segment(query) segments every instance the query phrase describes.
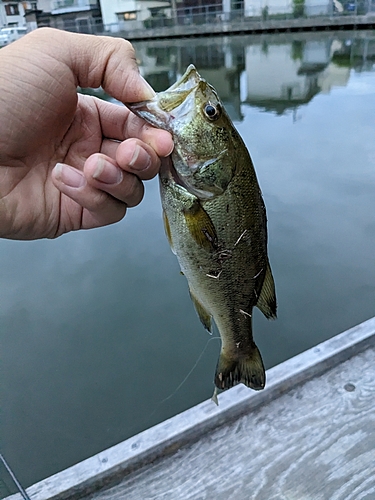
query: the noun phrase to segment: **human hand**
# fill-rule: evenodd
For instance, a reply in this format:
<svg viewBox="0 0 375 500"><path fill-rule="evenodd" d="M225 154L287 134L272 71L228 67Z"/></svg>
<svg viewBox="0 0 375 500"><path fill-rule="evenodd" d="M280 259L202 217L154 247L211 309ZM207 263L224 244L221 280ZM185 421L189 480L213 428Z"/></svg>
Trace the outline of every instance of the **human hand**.
<svg viewBox="0 0 375 500"><path fill-rule="evenodd" d="M73 230L93 228L119 221L125 214L126 208L137 205L143 197L143 181L156 176L160 165L160 157L168 156L174 147L169 133L149 126L126 108L85 95L77 95L77 87L103 87L110 95L123 102L136 102L151 98L155 93L139 74L134 52L130 43L122 39L69 33L48 28L41 28L0 50L0 237L19 239L53 238Z"/></svg>

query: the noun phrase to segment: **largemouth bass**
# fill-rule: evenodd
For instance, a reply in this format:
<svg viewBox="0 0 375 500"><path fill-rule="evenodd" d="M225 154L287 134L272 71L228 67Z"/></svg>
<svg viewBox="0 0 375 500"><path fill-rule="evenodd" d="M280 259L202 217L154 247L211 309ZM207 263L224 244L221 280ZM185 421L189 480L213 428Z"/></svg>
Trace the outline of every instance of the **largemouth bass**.
<svg viewBox="0 0 375 500"><path fill-rule="evenodd" d="M181 79L164 92L157 93L152 100L126 105L136 114L154 126L167 130L172 134L176 146L170 157L163 162L160 174L160 187L166 234L172 249L188 282L191 298L201 321L206 329L212 333L212 317L220 333L222 344L214 381L217 388L227 389L241 382L256 391L265 387L265 371L260 353L253 339L252 328L252 310L256 305L267 318L276 318L276 299L274 282L267 254L267 223L265 207L249 152L226 112L214 88L201 77L194 66L190 65Z"/></svg>

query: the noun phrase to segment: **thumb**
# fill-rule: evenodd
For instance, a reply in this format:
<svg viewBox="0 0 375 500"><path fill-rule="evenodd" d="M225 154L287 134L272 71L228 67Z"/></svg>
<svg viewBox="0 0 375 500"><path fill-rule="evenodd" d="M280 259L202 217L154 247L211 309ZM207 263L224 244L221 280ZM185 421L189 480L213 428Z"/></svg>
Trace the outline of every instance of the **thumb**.
<svg viewBox="0 0 375 500"><path fill-rule="evenodd" d="M89 87L95 88L102 86L106 92L121 102L138 102L152 98L156 94L151 87L140 74L134 49L130 42L121 38L113 37L76 34L50 28L42 28L37 31L40 36L46 37L46 45L50 51L55 50L58 54L50 54L64 61L71 70L76 81L76 85L84 88ZM51 38L55 39L55 43L51 43Z"/></svg>

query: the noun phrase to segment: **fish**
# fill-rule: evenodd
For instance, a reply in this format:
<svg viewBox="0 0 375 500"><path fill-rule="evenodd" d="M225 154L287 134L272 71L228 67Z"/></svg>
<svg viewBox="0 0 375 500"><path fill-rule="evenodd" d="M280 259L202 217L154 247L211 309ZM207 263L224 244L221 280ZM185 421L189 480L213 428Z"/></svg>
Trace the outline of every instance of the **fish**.
<svg viewBox="0 0 375 500"><path fill-rule="evenodd" d="M201 76L192 64L178 81L165 91L157 93L151 100L126 104L131 111L153 126L169 131L172 135L175 146L171 155L163 160L159 175L165 232L172 250L176 254L182 273L187 279L191 298L201 322L207 331L212 334L214 321L221 336L221 348L214 378L215 390L213 398L217 403L217 389L226 390L240 383L255 390L264 389L266 380L265 369L260 352L253 339L252 324L253 307L257 307L268 318L276 318L277 307L275 285L267 253L267 222L266 209L250 155L245 144L228 115L215 89Z"/></svg>

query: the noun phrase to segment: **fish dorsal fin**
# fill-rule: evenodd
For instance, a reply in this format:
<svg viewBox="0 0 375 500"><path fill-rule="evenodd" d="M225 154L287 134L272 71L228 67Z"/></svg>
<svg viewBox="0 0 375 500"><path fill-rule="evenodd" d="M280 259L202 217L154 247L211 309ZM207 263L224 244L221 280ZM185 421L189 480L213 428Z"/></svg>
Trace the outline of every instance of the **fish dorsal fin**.
<svg viewBox="0 0 375 500"><path fill-rule="evenodd" d="M175 250L174 249L172 238L170 226L167 216L164 210L163 211L163 218L165 233L170 246L173 253L176 254Z"/></svg>
<svg viewBox="0 0 375 500"><path fill-rule="evenodd" d="M267 267L265 276L261 291L256 305L264 315L268 318L275 319L277 306L276 299L275 286L274 281L269 263L267 263Z"/></svg>
<svg viewBox="0 0 375 500"><path fill-rule="evenodd" d="M189 290L190 292L190 296L195 308L198 315L205 329L211 334L212 334L212 317L211 315L199 301L191 290Z"/></svg>
<svg viewBox="0 0 375 500"><path fill-rule="evenodd" d="M190 208L184 210L184 215L187 227L192 237L198 245L208 251L212 251L217 249L217 236L215 228L209 216L198 201L197 199Z"/></svg>

